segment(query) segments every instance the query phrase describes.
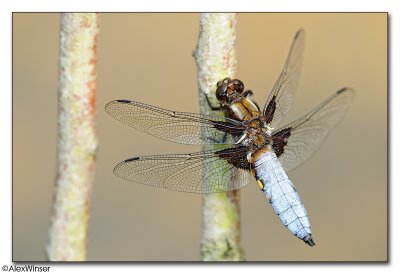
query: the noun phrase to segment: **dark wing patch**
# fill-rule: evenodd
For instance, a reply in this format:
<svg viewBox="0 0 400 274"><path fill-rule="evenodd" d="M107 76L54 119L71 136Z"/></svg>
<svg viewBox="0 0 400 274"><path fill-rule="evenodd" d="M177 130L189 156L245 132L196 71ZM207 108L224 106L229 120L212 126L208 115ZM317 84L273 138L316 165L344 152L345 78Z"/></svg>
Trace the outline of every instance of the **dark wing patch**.
<svg viewBox="0 0 400 274"><path fill-rule="evenodd" d="M266 108L264 113L265 119L266 124L267 124L271 123L272 119L273 119L276 108L276 96L273 96L269 102Z"/></svg>
<svg viewBox="0 0 400 274"><path fill-rule="evenodd" d="M217 154L220 158L224 159L234 166L239 169L250 170L251 166L247 159L248 148L244 146L239 146L237 147L227 148L227 149L216 151L216 156Z"/></svg>
<svg viewBox="0 0 400 274"><path fill-rule="evenodd" d="M275 152L275 154L279 157L283 152L284 154L284 148L287 144L288 143L288 139L291 135L291 128L289 127L290 128L285 128L273 134L272 139L273 137L273 142L272 146Z"/></svg>
<svg viewBox="0 0 400 274"><path fill-rule="evenodd" d="M270 128L275 128L281 121L291 108L299 81L302 59L303 49L304 51L305 34L303 30L299 30L296 34L293 40L289 53L282 71L277 80L268 98L263 110L263 114L269 122Z"/></svg>

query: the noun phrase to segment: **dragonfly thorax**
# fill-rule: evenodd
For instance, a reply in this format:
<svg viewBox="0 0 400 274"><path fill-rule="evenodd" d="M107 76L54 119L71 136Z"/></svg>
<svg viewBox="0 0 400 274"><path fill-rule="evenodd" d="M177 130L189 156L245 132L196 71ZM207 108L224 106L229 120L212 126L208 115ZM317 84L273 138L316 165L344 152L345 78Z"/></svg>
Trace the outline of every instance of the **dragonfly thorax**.
<svg viewBox="0 0 400 274"><path fill-rule="evenodd" d="M251 154L252 154L260 149L261 149L268 146L269 148L273 143L273 138L270 134L269 130L267 128L259 126L260 127L249 127L243 135L239 139L236 143L246 146Z"/></svg>

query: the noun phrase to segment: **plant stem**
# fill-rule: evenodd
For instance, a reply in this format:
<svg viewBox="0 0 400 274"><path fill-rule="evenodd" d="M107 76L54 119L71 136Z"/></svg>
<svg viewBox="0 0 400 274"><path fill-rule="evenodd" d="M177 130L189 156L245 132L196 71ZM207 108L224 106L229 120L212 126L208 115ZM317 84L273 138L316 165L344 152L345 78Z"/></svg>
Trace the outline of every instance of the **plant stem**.
<svg viewBox="0 0 400 274"><path fill-rule="evenodd" d="M96 73L96 60L97 38L99 30L99 19L97 14L91 13L63 13L61 18L58 105L59 103L57 154L57 173L52 212L50 221L49 242L47 248L47 255L50 261L81 261L86 260L87 253L88 227L91 205L91 196L98 142L95 125Z"/></svg>
<svg viewBox="0 0 400 274"><path fill-rule="evenodd" d="M211 110L206 99L206 95L210 101L215 107L219 104L215 96L216 84L219 81L227 77L233 77L236 69L235 43L236 37L236 14L222 13L205 13L200 15L200 31L198 44L194 55L198 71L198 81L200 96L200 112L206 114L223 115L223 112L216 112ZM203 226L202 230L201 251L201 259L204 261L237 261L244 260L244 253L240 245L240 217L239 190L225 193L203 195L202 220Z"/></svg>

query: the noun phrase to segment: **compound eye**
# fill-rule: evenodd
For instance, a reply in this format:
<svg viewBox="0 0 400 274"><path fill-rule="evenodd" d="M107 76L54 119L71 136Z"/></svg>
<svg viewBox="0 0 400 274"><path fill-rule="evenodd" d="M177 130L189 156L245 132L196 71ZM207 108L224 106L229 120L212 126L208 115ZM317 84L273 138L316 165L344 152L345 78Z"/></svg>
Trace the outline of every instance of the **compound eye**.
<svg viewBox="0 0 400 274"><path fill-rule="evenodd" d="M227 95L227 91L226 93L227 86L225 85L221 85L223 86L219 86L216 91L216 95L217 99L221 101L222 100L226 98Z"/></svg>
<svg viewBox="0 0 400 274"><path fill-rule="evenodd" d="M233 79L235 80L232 80L231 84L233 85L233 89L239 93L242 93L244 90L244 86L243 82L237 79Z"/></svg>
<svg viewBox="0 0 400 274"><path fill-rule="evenodd" d="M217 83L217 87L219 87L223 85L223 84L227 84L230 80L230 78L226 78L218 82Z"/></svg>

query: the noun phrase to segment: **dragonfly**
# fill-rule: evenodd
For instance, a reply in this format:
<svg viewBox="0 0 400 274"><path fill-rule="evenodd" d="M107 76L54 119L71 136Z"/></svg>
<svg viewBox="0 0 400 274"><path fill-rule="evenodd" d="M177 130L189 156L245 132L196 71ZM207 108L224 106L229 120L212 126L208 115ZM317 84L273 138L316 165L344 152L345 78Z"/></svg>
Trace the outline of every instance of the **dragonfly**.
<svg viewBox="0 0 400 274"><path fill-rule="evenodd" d="M354 93L351 88L344 87L333 94L304 116L283 126L278 126L291 107L298 84L304 48L305 33L300 29L295 35L283 68L262 110L252 97L253 90L245 90L242 80L226 78L217 83L216 96L219 102L219 106L213 106L209 100L210 108L224 110L225 116L210 115L173 111L130 100L115 100L106 104L105 109L112 117L129 126L161 139L183 144L200 145L211 145L215 147L198 152L183 154L173 154L132 157L121 162L114 168L114 174L119 177L136 183L165 188L176 191L207 194L237 190L249 184L248 175L252 174L256 179L259 187L283 224L293 234L310 246L315 246L307 211L294 185L286 172L297 167L309 158L320 146L328 134L342 119L351 103Z"/></svg>

